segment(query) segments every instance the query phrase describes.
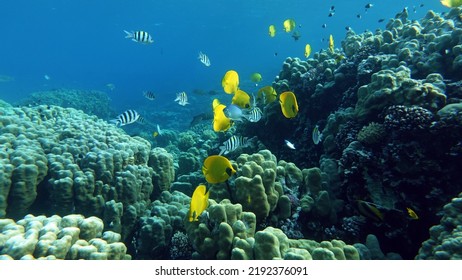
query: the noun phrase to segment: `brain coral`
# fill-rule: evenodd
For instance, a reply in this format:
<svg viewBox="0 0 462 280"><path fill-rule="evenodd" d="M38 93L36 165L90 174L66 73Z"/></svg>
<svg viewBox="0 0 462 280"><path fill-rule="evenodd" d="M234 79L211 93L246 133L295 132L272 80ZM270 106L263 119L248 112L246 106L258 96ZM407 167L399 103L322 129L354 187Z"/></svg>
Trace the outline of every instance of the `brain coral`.
<svg viewBox="0 0 462 280"><path fill-rule="evenodd" d="M123 238L128 234L137 216L145 209L151 198L153 191L153 176L163 183L162 188L173 179L173 162L161 158L168 158L168 153L164 150L151 151L149 142L141 138L128 136L121 129L75 109L41 105L36 107L23 107L1 112L0 117L0 143L2 147L0 151L0 217L19 218L28 213L56 213L62 215L78 212L87 215L95 215L109 220L105 220L107 229L119 231ZM165 180L157 172L171 176Z"/></svg>

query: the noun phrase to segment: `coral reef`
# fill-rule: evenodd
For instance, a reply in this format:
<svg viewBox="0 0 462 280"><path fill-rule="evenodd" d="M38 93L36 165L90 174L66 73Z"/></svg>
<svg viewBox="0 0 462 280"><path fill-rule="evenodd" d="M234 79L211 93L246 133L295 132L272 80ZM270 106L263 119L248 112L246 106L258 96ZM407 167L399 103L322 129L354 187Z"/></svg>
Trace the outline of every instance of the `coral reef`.
<svg viewBox="0 0 462 280"><path fill-rule="evenodd" d="M24 106L53 105L68 108L68 107L80 110L90 115L95 115L102 119L108 119L114 115L113 109L111 109L109 96L104 92L96 90L84 90L60 88L54 90L34 92L26 99L21 101L20 104Z"/></svg>
<svg viewBox="0 0 462 280"><path fill-rule="evenodd" d="M137 217L151 200L154 187L158 189L168 188L173 180L173 162L160 159L169 158L166 150L150 149L150 144L142 138L129 136L114 126L71 108L66 109L54 106L42 106L14 108L12 112L0 116L0 142L3 148L0 154L2 185L0 196L0 216L16 218L32 213L42 213L66 215L76 212L86 215L94 215L105 218L106 229L114 230L122 234L123 239L127 237L133 226ZM161 178L154 180L150 177Z"/></svg>
<svg viewBox="0 0 462 280"><path fill-rule="evenodd" d="M446 204L443 208L444 215L441 219L440 224L431 227L429 231L431 238L423 242L416 259L450 260L458 260L462 259L462 245L460 241L462 218L462 192L457 197L453 198L450 203Z"/></svg>
<svg viewBox="0 0 462 280"><path fill-rule="evenodd" d="M70 259L75 260L79 259L100 260L124 260L131 259L131 256L126 253L127 249L124 243L120 242L121 238L120 234L110 231L103 232L104 225L102 220L94 216L86 218L81 215L69 215L62 217L55 215L50 217L42 216L34 216L29 214L16 222L10 219L0 219L0 259Z"/></svg>

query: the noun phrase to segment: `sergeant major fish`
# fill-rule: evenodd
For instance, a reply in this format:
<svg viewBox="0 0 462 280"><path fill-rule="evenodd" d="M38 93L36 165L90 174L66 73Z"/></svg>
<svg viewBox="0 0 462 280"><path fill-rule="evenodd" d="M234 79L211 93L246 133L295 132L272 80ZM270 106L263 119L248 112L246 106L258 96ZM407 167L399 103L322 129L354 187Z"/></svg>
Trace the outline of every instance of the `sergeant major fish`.
<svg viewBox="0 0 462 280"><path fill-rule="evenodd" d="M199 56L198 58L202 64L203 64L208 67L212 65L211 64L210 60L207 55L201 52L199 52Z"/></svg>
<svg viewBox="0 0 462 280"><path fill-rule="evenodd" d="M153 100L154 100L156 96L155 95L153 92L149 91L144 91L143 94L143 96L147 98L147 99L152 101Z"/></svg>
<svg viewBox="0 0 462 280"><path fill-rule="evenodd" d="M190 103L188 103L188 98L186 92L179 92L181 93L177 93L176 99L173 101L178 102L179 105L184 106Z"/></svg>
<svg viewBox="0 0 462 280"><path fill-rule="evenodd" d="M223 142L223 146L219 146L220 150L219 156L220 155L224 154L225 155L235 150L239 147L248 145L248 139L249 138L240 136L232 135L227 141Z"/></svg>
<svg viewBox="0 0 462 280"><path fill-rule="evenodd" d="M148 32L142 31L128 31L124 30L125 34L126 32L126 37L124 38L131 38L133 42L134 41L140 43L146 44L150 44L154 42L151 36Z"/></svg>
<svg viewBox="0 0 462 280"><path fill-rule="evenodd" d="M122 126L133 123L138 121L141 122L144 120L137 111L130 109L117 116L117 118L109 121L117 126Z"/></svg>
<svg viewBox="0 0 462 280"><path fill-rule="evenodd" d="M260 108L258 107L252 107L252 108L248 110L248 111L244 116L245 118L251 122L258 122L262 117L262 112Z"/></svg>

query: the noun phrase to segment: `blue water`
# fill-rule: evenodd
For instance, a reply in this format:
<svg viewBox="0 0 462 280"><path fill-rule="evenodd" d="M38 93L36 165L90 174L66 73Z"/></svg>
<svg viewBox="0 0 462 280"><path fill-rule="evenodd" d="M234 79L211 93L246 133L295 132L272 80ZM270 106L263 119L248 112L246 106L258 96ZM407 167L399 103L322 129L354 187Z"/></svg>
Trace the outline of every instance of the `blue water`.
<svg viewBox="0 0 462 280"><path fill-rule="evenodd" d="M278 73L285 58L289 56L303 57L305 43L311 43L314 52L327 47L326 39L332 33L338 48L346 32L345 27L349 26L358 33L384 27L389 19L407 5L411 19L422 18L429 8L439 12L448 10L436 0L418 1L399 0L373 1L373 7L366 12L364 7L369 1L349 0L336 1L264 0L236 1L213 0L203 1L195 0L169 1L139 0L135 1L65 0L56 1L48 0L0 1L0 28L2 36L0 47L0 74L13 77L14 81L0 83L0 99L12 102L28 96L31 92L59 88L95 89L108 92L116 109L122 110L136 107L147 102L140 92L150 89L158 95L151 109L159 111L180 109L173 101L177 92L186 91L191 97L191 107L198 112L209 109L212 96L191 96L194 89L219 90L227 100L221 88L221 78L228 69L237 70L241 77L241 88L249 92L256 90L248 78L252 72L260 72L263 77L262 84L270 84ZM154 43L150 45L140 44L125 38L124 30L145 30L153 36ZM297 41L282 30L282 22L287 18L293 18L302 37ZM210 56L212 67L206 67L197 60L199 50ZM268 27L272 23L278 28L275 38L268 37ZM336 12L332 18L327 16L333 4ZM115 84L115 88L112 92L105 86L109 83ZM381 23L377 21L381 18L387 19ZM356 18L361 13L361 19Z"/></svg>

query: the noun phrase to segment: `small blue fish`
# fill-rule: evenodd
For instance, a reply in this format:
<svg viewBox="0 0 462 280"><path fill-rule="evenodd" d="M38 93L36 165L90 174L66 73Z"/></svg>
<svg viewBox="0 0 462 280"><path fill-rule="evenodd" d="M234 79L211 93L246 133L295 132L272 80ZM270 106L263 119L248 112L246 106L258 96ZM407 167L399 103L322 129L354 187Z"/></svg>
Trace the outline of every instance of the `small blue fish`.
<svg viewBox="0 0 462 280"><path fill-rule="evenodd" d="M284 140L288 148L295 150L296 149L294 145L294 144L287 140Z"/></svg>
<svg viewBox="0 0 462 280"><path fill-rule="evenodd" d="M238 106L234 104L231 104L225 107L223 111L226 117L229 119L236 121L241 121L244 115L241 108Z"/></svg>
<svg viewBox="0 0 462 280"><path fill-rule="evenodd" d="M312 139L315 145L317 145L321 142L322 138L322 133L320 133L318 125L316 125L313 130L312 133Z"/></svg>

